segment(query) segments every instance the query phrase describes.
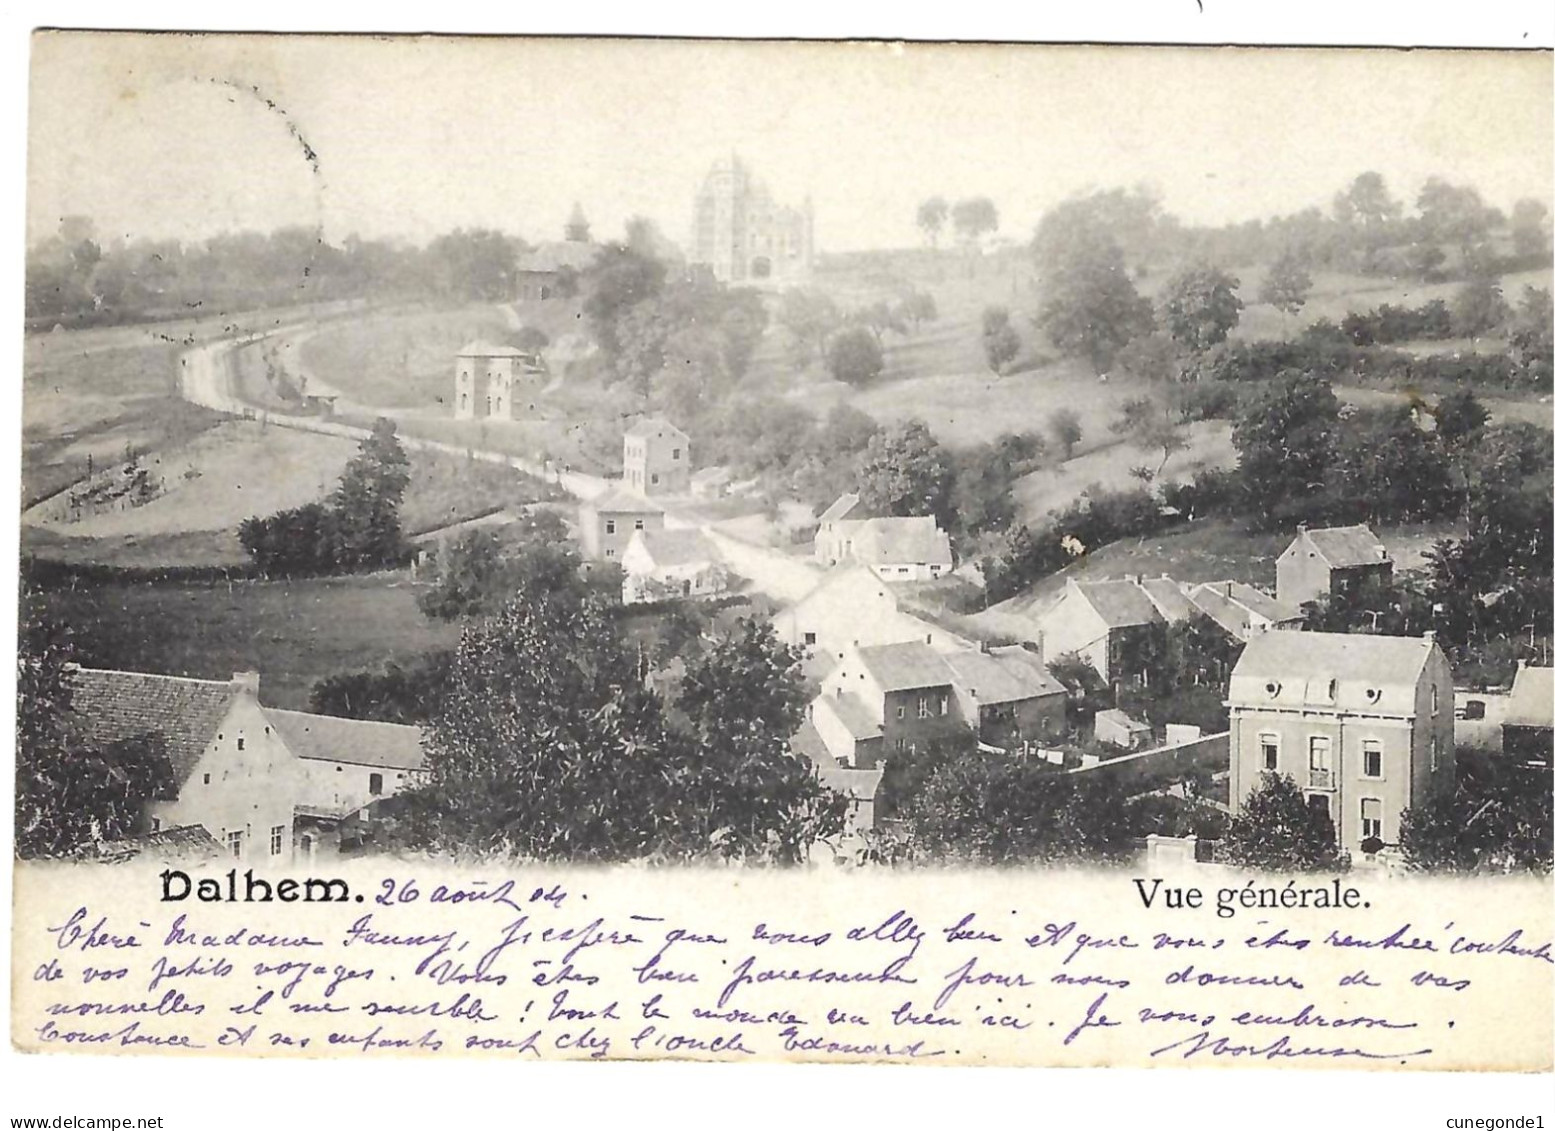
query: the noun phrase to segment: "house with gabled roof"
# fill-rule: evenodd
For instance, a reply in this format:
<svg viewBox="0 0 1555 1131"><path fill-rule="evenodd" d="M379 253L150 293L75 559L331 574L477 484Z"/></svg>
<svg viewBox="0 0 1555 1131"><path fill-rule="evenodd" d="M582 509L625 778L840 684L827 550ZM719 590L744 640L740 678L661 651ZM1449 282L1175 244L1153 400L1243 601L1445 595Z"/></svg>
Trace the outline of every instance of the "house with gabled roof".
<svg viewBox="0 0 1555 1131"><path fill-rule="evenodd" d="M806 717L790 740L789 746L791 753L808 761L813 766L820 785L848 798L841 848L854 848L863 835L874 830L876 818L876 801L884 771L883 766L878 764L872 769L860 769L840 764L831 754L812 720Z"/></svg>
<svg viewBox="0 0 1555 1131"><path fill-rule="evenodd" d="M813 700L808 715L832 756L843 766L871 769L895 754L909 753L964 726L954 691L954 677L943 657L923 642L913 642L850 648L822 682L820 694Z"/></svg>
<svg viewBox="0 0 1555 1131"><path fill-rule="evenodd" d="M775 616L773 622L779 638L792 645L805 648L828 669L851 647L918 641L939 652L972 648L971 641L904 610L898 593L869 570L857 565L834 571L822 579L814 589Z"/></svg>
<svg viewBox="0 0 1555 1131"><path fill-rule="evenodd" d="M537 414L537 397L546 380L545 367L539 355L478 338L458 350L455 367L454 414L456 419L482 419L509 420L531 418Z"/></svg>
<svg viewBox="0 0 1555 1131"><path fill-rule="evenodd" d="M728 572L717 547L699 528L635 530L620 560L623 568L622 597L624 605L685 597L711 597L724 592L728 586Z"/></svg>
<svg viewBox="0 0 1555 1131"><path fill-rule="evenodd" d="M949 537L931 516L882 516L864 514L858 494L846 492L824 510L818 519L812 553L819 564L830 566L853 563L865 566L886 581L930 580L948 574L955 567Z"/></svg>
<svg viewBox="0 0 1555 1131"><path fill-rule="evenodd" d="M1531 765L1551 766L1552 742L1555 738L1555 668L1534 666L1522 662L1517 670L1501 722L1503 754Z"/></svg>
<svg viewBox="0 0 1555 1131"><path fill-rule="evenodd" d="M1230 798L1234 814L1267 772L1292 777L1311 805L1332 820L1340 848L1355 854L1370 854L1398 844L1401 814L1426 800L1435 789L1451 787L1454 776L1454 690L1450 665L1434 638L1311 632L1264 632L1250 639L1231 674L1226 704L1230 714Z"/></svg>
<svg viewBox="0 0 1555 1131"><path fill-rule="evenodd" d="M1058 741L1066 732L1066 689L1053 676L1036 653L1018 645L999 647L982 646L974 649L942 653L942 658L951 673L960 715L975 730L980 742L1012 749L1028 743Z"/></svg>
<svg viewBox="0 0 1555 1131"><path fill-rule="evenodd" d="M1225 580L1197 584L1188 588L1188 596L1198 611L1209 617L1231 637L1245 642L1255 634L1273 629L1287 630L1300 628L1304 618L1299 608L1291 607L1258 589L1237 581Z"/></svg>
<svg viewBox="0 0 1555 1131"><path fill-rule="evenodd" d="M564 228L564 239L559 241L544 241L520 256L515 266L516 296L519 300L542 301L560 297L567 290L563 286L564 277L578 275L593 265L603 251L602 246L590 240L589 225L580 207L576 202Z"/></svg>
<svg viewBox="0 0 1555 1131"><path fill-rule="evenodd" d="M1060 597L1037 618L1043 659L1050 664L1062 656L1072 654L1088 662L1105 681L1114 683L1143 674L1164 643L1166 617L1162 612L1163 590L1154 594L1135 579L1080 581L1070 576Z"/></svg>
<svg viewBox="0 0 1555 1131"><path fill-rule="evenodd" d="M579 535L585 557L592 561L610 561L619 563L634 533L638 531L660 531L664 529L664 508L640 494L626 489L618 483L610 483L600 494L583 502L579 509Z"/></svg>
<svg viewBox="0 0 1555 1131"><path fill-rule="evenodd" d="M671 423L659 417L647 417L639 420L626 430L623 441L623 486L644 495L683 495L689 492L691 472L691 447L688 435Z"/></svg>
<svg viewBox="0 0 1555 1131"><path fill-rule="evenodd" d="M299 761L259 705L259 673L239 672L226 682L114 670L78 668L70 672L71 710L88 742L100 745L151 735L160 743L174 772L170 794L148 804L144 820L147 832L202 826L230 857L249 863L286 863L292 859L294 807L302 784Z"/></svg>
<svg viewBox="0 0 1555 1131"><path fill-rule="evenodd" d="M1354 592L1370 584L1388 584L1392 580L1393 563L1385 546L1369 527L1363 524L1309 530L1304 524L1298 526L1296 535L1276 560L1276 595L1281 604L1297 609L1326 595L1341 595Z"/></svg>

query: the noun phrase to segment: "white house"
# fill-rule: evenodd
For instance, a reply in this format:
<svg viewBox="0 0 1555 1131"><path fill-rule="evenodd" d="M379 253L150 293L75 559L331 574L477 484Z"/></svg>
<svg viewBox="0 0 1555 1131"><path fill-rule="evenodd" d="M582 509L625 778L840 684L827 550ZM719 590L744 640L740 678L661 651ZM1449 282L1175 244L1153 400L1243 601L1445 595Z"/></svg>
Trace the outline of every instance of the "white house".
<svg viewBox="0 0 1555 1131"><path fill-rule="evenodd" d="M145 819L149 832L202 826L230 857L249 863L286 863L292 859L294 809L304 773L297 758L259 704L259 675L253 672L238 672L227 682L123 671L81 668L71 672L72 709L88 742L104 744L151 735L160 737L174 773L171 795L148 804Z"/></svg>
<svg viewBox="0 0 1555 1131"><path fill-rule="evenodd" d="M299 820L306 817L310 827L299 833L298 846L307 856L318 841L308 839L320 831L316 826L337 822L424 779L424 760L419 727L267 708L265 712L287 745L297 755L302 771L301 785L296 804Z"/></svg>
<svg viewBox="0 0 1555 1131"><path fill-rule="evenodd" d="M974 648L970 641L901 609L898 594L867 568L855 566L829 574L812 590L773 619L779 637L789 644L810 648L813 654L835 662L850 647L919 641L940 652Z"/></svg>
<svg viewBox="0 0 1555 1131"><path fill-rule="evenodd" d="M629 604L683 597L715 596L727 588L728 576L717 547L697 528L683 529L635 530L620 561L625 575L622 584L622 603Z"/></svg>
<svg viewBox="0 0 1555 1131"><path fill-rule="evenodd" d="M832 566L851 562L866 566L882 579L890 581L913 581L930 580L949 574L954 564L948 533L940 530L933 516L903 517L887 516L861 517L858 495L846 493L825 510L819 518L813 549L815 559L823 565Z"/></svg>

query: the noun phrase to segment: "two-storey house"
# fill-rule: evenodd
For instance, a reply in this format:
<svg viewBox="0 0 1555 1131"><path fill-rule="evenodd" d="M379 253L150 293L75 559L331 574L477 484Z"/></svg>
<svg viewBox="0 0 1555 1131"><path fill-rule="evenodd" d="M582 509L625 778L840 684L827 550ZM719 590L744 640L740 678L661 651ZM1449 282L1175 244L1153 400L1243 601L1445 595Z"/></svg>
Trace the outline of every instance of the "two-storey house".
<svg viewBox="0 0 1555 1131"><path fill-rule="evenodd" d="M1393 564L1384 545L1367 525L1358 525L1310 530L1304 525L1298 526L1296 536L1276 560L1276 598L1285 607L1298 610L1305 604L1326 595L1341 596L1375 584L1385 585L1391 581Z"/></svg>
<svg viewBox="0 0 1555 1131"><path fill-rule="evenodd" d="M1265 632L1250 639L1231 675L1226 703L1230 714L1230 799L1235 813L1267 772L1291 777L1303 791L1310 805L1330 817L1341 848L1357 855L1397 845L1401 813L1425 800L1434 788L1450 786L1454 776L1454 692L1449 662L1432 638L1305 632Z"/></svg>
<svg viewBox="0 0 1555 1131"><path fill-rule="evenodd" d="M683 495L689 491L691 471L690 440L686 433L661 418L646 418L635 423L626 431L623 443L623 486L645 495Z"/></svg>
<svg viewBox="0 0 1555 1131"><path fill-rule="evenodd" d="M592 561L620 562L634 533L640 531L660 531L664 529L664 509L639 493L623 489L619 484L610 484L601 494L584 502L579 509L580 522L579 535L585 558Z"/></svg>
<svg viewBox="0 0 1555 1131"><path fill-rule="evenodd" d="M1034 652L1017 645L1001 647L987 647L943 653L941 657L950 670L960 716L974 729L980 742L1012 750L1029 743L1057 742L1066 734L1066 692Z"/></svg>
<svg viewBox="0 0 1555 1131"><path fill-rule="evenodd" d="M943 657L921 641L850 649L821 683L821 692L811 704L808 716L827 748L841 766L869 770L894 755L910 752L954 732L964 725L954 690L954 676Z"/></svg>

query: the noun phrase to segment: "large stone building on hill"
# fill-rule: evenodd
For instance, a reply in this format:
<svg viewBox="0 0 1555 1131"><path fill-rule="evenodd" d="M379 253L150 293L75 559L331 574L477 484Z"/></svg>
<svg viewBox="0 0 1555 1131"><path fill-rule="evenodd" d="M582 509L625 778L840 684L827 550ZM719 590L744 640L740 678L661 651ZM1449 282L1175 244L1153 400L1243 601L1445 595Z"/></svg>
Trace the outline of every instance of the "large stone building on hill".
<svg viewBox="0 0 1555 1131"><path fill-rule="evenodd" d="M690 263L707 267L718 280L728 283L801 280L809 276L814 258L813 209L808 198L800 208L776 205L764 184L754 178L737 155L713 165L695 198Z"/></svg>
<svg viewBox="0 0 1555 1131"><path fill-rule="evenodd" d="M563 240L542 242L519 258L516 269L515 297L521 301L539 301L562 297L571 291L567 283L594 263L602 250L601 246L591 240L589 224L576 203L565 227Z"/></svg>

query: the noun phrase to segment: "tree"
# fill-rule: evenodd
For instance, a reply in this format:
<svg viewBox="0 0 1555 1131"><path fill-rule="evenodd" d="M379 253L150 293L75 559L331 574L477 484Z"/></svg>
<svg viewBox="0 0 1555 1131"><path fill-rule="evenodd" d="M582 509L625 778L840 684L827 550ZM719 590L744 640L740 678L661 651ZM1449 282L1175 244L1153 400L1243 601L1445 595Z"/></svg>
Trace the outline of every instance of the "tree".
<svg viewBox="0 0 1555 1131"><path fill-rule="evenodd" d="M1443 394L1431 412L1436 422L1436 435L1444 443L1453 444L1472 437L1479 433L1489 421L1489 414L1470 388Z"/></svg>
<svg viewBox="0 0 1555 1131"><path fill-rule="evenodd" d="M1338 851L1333 823L1326 814L1308 804L1303 792L1291 777L1265 771L1254 790L1243 801L1240 811L1230 819L1217 856L1233 866L1262 871L1291 871L1306 872L1347 870L1348 862Z"/></svg>
<svg viewBox="0 0 1555 1131"><path fill-rule="evenodd" d="M1499 281L1491 278L1477 278L1463 285L1453 296L1450 307L1452 332L1457 336L1476 338L1492 333L1503 325L1512 312L1503 297Z"/></svg>
<svg viewBox="0 0 1555 1131"><path fill-rule="evenodd" d="M791 288L784 291L778 303L776 321L789 334L789 352L794 363L805 367L817 358L825 359L827 342L841 323L841 318L834 302L824 292L803 288Z"/></svg>
<svg viewBox="0 0 1555 1131"><path fill-rule="evenodd" d="M732 631L688 665L675 708L689 720L701 756L692 795L680 802L699 824L681 832L716 847L723 856L769 858L791 863L802 860L810 843L840 833L847 806L846 799L822 787L809 761L791 751L789 740L803 721L808 696L802 673L802 653L778 640L771 623L742 618Z"/></svg>
<svg viewBox="0 0 1555 1131"><path fill-rule="evenodd" d="M428 618L447 621L496 613L511 596L522 589L568 585L577 574L580 562L567 539L565 524L553 511L535 511L501 534L484 528L466 531L437 555L435 581L418 596L418 606Z"/></svg>
<svg viewBox="0 0 1555 1131"><path fill-rule="evenodd" d="M1409 406L1394 405L1375 408L1357 408L1343 421L1337 433L1328 481L1333 498L1352 510L1353 516L1374 522L1426 520L1447 514L1456 500L1448 458L1439 439L1419 426Z"/></svg>
<svg viewBox="0 0 1555 1131"><path fill-rule="evenodd" d="M1426 181L1417 199L1421 223L1428 239L1457 248L1465 264L1473 259L1478 248L1482 245L1497 214L1483 202L1477 190L1469 185L1455 186L1434 175Z"/></svg>
<svg viewBox="0 0 1555 1131"><path fill-rule="evenodd" d="M1384 178L1373 170L1358 175L1351 184L1335 197L1333 209L1335 219L1342 229L1349 229L1347 237L1358 253L1360 269L1368 271L1375 269L1378 252L1388 239L1390 230L1402 214L1402 204L1388 193Z"/></svg>
<svg viewBox="0 0 1555 1131"><path fill-rule="evenodd" d="M1180 423L1164 410L1159 402L1151 396L1127 400L1123 403L1120 418L1110 426L1114 433L1122 436L1143 451L1161 451L1161 462L1149 478L1154 479L1162 473L1171 455L1186 449L1189 445L1187 433Z"/></svg>
<svg viewBox="0 0 1555 1131"><path fill-rule="evenodd" d="M954 466L949 453L942 447L922 421L914 419L891 427L873 436L869 441L859 464L857 491L864 510L882 515L911 516L935 515L946 526L953 516L951 502L954 483Z"/></svg>
<svg viewBox="0 0 1555 1131"><path fill-rule="evenodd" d="M1522 383L1529 388L1548 390L1555 379L1555 311L1550 289L1525 286L1509 335L1509 351Z"/></svg>
<svg viewBox="0 0 1555 1131"><path fill-rule="evenodd" d="M1334 435L1339 416L1339 405L1328 380L1296 371L1285 371L1273 380L1253 386L1241 402L1231 438L1239 456L1238 474L1246 501L1268 521L1292 504L1297 504L1322 490L1334 457Z"/></svg>
<svg viewBox="0 0 1555 1131"><path fill-rule="evenodd" d="M394 422L387 418L377 418L369 435L360 444L358 454L350 461L328 503L336 545L335 558L339 569L349 571L393 565L403 557L405 549L398 511L410 478L409 460L398 439Z"/></svg>
<svg viewBox="0 0 1555 1131"><path fill-rule="evenodd" d="M1043 217L1034 246L1041 278L1041 301L1034 321L1046 334L1053 346L1067 355L1087 358L1095 372L1102 373L1125 343L1152 330L1153 320L1150 302L1138 294L1126 270L1121 249L1107 232L1086 227L1057 235L1049 230L1049 217Z"/></svg>
<svg viewBox="0 0 1555 1131"><path fill-rule="evenodd" d="M1062 451L1064 461L1072 458L1075 449L1084 437L1079 416L1074 410L1067 408L1059 408L1049 415L1047 425L1049 434L1058 448Z"/></svg>
<svg viewBox="0 0 1555 1131"><path fill-rule="evenodd" d="M1548 221L1549 211L1543 202L1528 197L1517 201L1513 207L1510 220L1511 237L1516 254L1523 257L1548 256L1550 244Z"/></svg>
<svg viewBox="0 0 1555 1131"><path fill-rule="evenodd" d="M938 239L949 212L949 205L942 196L933 196L921 203L918 208L916 218L918 227L923 231L932 248L937 248Z"/></svg>
<svg viewBox="0 0 1555 1131"><path fill-rule="evenodd" d="M86 740L72 711L74 646L69 630L57 622L43 619L28 600L23 609L17 656L17 726L15 812L15 849L20 858L68 857L141 832L146 804L176 797L172 765L167 756L165 736L153 731L101 746Z"/></svg>
<svg viewBox="0 0 1555 1131"><path fill-rule="evenodd" d="M607 245L589 267L582 272L578 283L583 293L582 310L592 336L606 356L613 360L622 350L617 327L632 307L657 295L663 288L666 276L666 266L659 260L627 247Z"/></svg>
<svg viewBox="0 0 1555 1131"><path fill-rule="evenodd" d="M938 317L937 305L931 292L915 288L908 288L898 301L894 309L895 315L900 321L911 324L915 332L922 327L922 323L936 321Z"/></svg>
<svg viewBox="0 0 1555 1131"><path fill-rule="evenodd" d="M827 366L833 378L846 384L857 386L869 384L880 376L884 368L884 354L874 334L864 326L840 330L831 338L827 356Z"/></svg>
<svg viewBox="0 0 1555 1131"><path fill-rule="evenodd" d="M982 237L998 230L999 218L997 209L989 198L980 196L959 200L951 207L951 220L959 240L969 247L975 246Z"/></svg>
<svg viewBox="0 0 1555 1131"><path fill-rule="evenodd" d="M1461 746L1457 752L1457 775L1453 787L1437 787L1421 804L1405 810L1400 819L1399 845L1411 870L1433 872L1548 873L1552 867L1551 798L1548 776Z"/></svg>
<svg viewBox="0 0 1555 1131"><path fill-rule="evenodd" d="M1313 281L1306 268L1304 258L1288 247L1272 263L1260 287L1259 296L1260 300L1272 306L1286 316L1294 316L1304 306L1312 288Z"/></svg>
<svg viewBox="0 0 1555 1131"><path fill-rule="evenodd" d="M982 318L982 340L985 356L990 369L996 374L1002 374L1005 367L1018 355L1021 345L1019 334L1011 324L1009 311L1000 305L985 308Z"/></svg>
<svg viewBox="0 0 1555 1131"><path fill-rule="evenodd" d="M906 327L895 307L882 299L851 312L847 321L868 329L874 336L877 343L883 345L883 337L886 330L902 335L906 335Z"/></svg>
<svg viewBox="0 0 1555 1131"><path fill-rule="evenodd" d="M1201 352L1224 340L1238 321L1243 304L1236 292L1240 280L1217 268L1202 265L1185 269L1168 282L1163 298L1162 313L1165 324L1173 338L1190 350Z"/></svg>
<svg viewBox="0 0 1555 1131"><path fill-rule="evenodd" d="M958 529L970 534L1007 529L1014 519L1014 504L1011 492L1016 476L1015 468L999 445L983 443L960 451L955 455L954 483L950 510L956 521Z"/></svg>

